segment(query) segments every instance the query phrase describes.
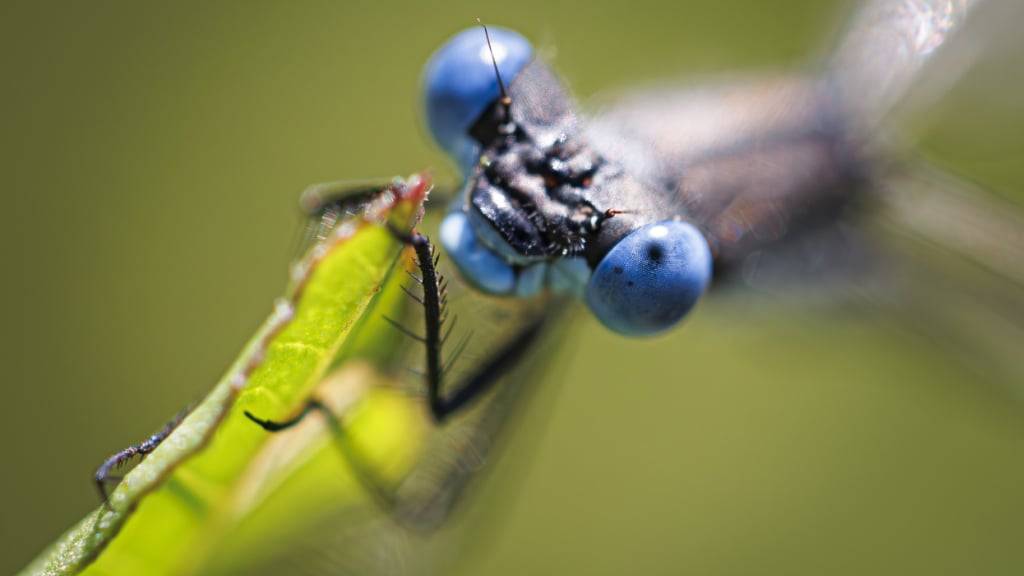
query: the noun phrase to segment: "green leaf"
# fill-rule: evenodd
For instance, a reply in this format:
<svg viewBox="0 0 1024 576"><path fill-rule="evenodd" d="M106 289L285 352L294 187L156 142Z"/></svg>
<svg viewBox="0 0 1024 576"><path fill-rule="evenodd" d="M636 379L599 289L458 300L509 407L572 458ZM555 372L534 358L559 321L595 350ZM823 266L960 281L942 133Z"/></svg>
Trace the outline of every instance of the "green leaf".
<svg viewBox="0 0 1024 576"><path fill-rule="evenodd" d="M384 390L369 392L376 376L371 368L353 360L359 350L380 350L379 324L366 321L381 303L397 303L397 282L391 280L404 249L381 224L386 219L402 229L417 223L429 182L416 176L407 183L396 182L370 205L365 216L340 223L329 238L314 247L296 267L288 292L214 389L152 454L130 472L111 495L110 508L102 507L79 522L22 572L35 575L106 574L184 574L202 570L217 552L219 566L227 561L216 547L230 535L233 542L257 542L244 548L254 550L267 541L267 531L287 531L288 520L316 510L281 510L262 505L270 493L300 490L311 504L331 500L339 505L363 498L361 490L338 479L339 457L326 458L331 438L320 429L272 436L243 417L243 409L269 419L283 419L296 412L316 389L351 426L355 436L373 435L371 458L396 477L413 461L416 446L405 441L426 423L415 401ZM310 478L334 473L334 482L309 482ZM338 372L321 385L330 368L344 359ZM299 468L310 472L292 478Z"/></svg>

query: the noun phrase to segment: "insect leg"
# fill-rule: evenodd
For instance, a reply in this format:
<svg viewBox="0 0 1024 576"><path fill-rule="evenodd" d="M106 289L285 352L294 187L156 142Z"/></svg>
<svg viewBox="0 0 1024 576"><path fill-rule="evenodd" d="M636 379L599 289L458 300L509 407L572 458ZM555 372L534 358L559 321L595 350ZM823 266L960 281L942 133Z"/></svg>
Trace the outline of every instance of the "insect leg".
<svg viewBox="0 0 1024 576"><path fill-rule="evenodd" d="M395 508L395 498L394 491L383 478L374 472L374 468L344 432L341 420L323 402L316 398L310 398L305 404L303 408L296 416L284 421L272 421L259 418L245 410L244 415L258 425L269 432L278 432L291 428L305 419L312 411L322 415L330 428L332 435L359 482L371 495L384 510L389 512Z"/></svg>
<svg viewBox="0 0 1024 576"><path fill-rule="evenodd" d="M181 411L158 431L143 441L128 447L114 454L108 458L99 466L94 474L94 481L103 504L109 507L109 494L107 490L108 484L118 482L123 476L111 474L116 470L120 469L136 456L144 457L155 450L181 423L191 411L192 407L190 406Z"/></svg>
<svg viewBox="0 0 1024 576"><path fill-rule="evenodd" d="M244 415L259 426L270 432L277 432L288 429L298 424L305 419L308 414L314 411L319 411L325 414L330 414L330 410L317 399L313 398L308 400L302 410L295 416L287 420L281 421L275 421L260 419L247 410L244 411Z"/></svg>
<svg viewBox="0 0 1024 576"><path fill-rule="evenodd" d="M426 351L426 375L429 409L436 423L440 423L486 392L495 381L517 362L541 332L543 320L539 319L525 328L518 335L488 358L481 366L459 384L453 391L446 395L442 389L445 367L441 359L442 349L445 337L442 333L444 318L443 278L437 272L435 250L428 238L415 231L407 233L391 228L392 234L413 247L421 274L417 281L421 281L423 292L422 302L426 332L423 338Z"/></svg>

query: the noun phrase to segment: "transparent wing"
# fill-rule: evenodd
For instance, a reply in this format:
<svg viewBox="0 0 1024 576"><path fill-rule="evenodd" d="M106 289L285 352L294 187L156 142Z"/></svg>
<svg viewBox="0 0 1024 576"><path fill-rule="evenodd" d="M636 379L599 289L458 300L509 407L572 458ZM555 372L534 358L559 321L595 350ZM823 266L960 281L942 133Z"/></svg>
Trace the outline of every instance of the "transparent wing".
<svg viewBox="0 0 1024 576"><path fill-rule="evenodd" d="M1024 340L1024 215L1019 207L967 182L919 161L902 165L878 183L877 202L840 218L832 224L755 252L744 260L740 273L743 288L770 295L776 301L828 310L866 306L879 310L903 328L914 330L996 381L1004 381L1017 393L1024 393L1024 362L1019 353L1019 343Z"/></svg>
<svg viewBox="0 0 1024 576"><path fill-rule="evenodd" d="M877 128L878 124L906 95L919 80L925 67L947 50L946 46L983 2L979 0L869 0L858 9L829 62L826 78L845 116L857 124L857 130L869 134ZM946 59L945 77L954 77L963 68L952 64L958 59ZM961 65L969 60L968 45L959 47Z"/></svg>
<svg viewBox="0 0 1024 576"><path fill-rule="evenodd" d="M974 366L1009 382L1017 393L1024 392L1019 386L1024 380L1024 360L1020 355L1020 343L1024 341L1024 216L1019 208L969 183L918 162L895 172L885 183L876 217L867 224L874 240L884 248L889 260L887 289L866 292L872 301L898 313L925 334L947 346L952 354L964 357Z"/></svg>
<svg viewBox="0 0 1024 576"><path fill-rule="evenodd" d="M885 115L907 98L910 91L940 93L986 50L999 50L996 39L1009 37L1013 32L1007 22L1019 22L1024 6L1012 0L870 0L858 6L832 52L823 63L824 74L726 76L714 79L702 78L691 84L665 84L605 97L590 122L600 141L632 164L669 175L709 155L751 142L768 140L780 134L795 134L834 129L829 123L841 122L843 130L873 131ZM610 137L624 137L626 141L617 146ZM637 142L654 147L646 149L636 147Z"/></svg>

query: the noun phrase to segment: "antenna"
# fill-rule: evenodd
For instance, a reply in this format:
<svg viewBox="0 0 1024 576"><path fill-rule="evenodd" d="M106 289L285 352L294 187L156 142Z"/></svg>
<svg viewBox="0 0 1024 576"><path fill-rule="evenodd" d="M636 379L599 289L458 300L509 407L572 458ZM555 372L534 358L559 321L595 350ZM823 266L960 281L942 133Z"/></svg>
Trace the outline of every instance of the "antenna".
<svg viewBox="0 0 1024 576"><path fill-rule="evenodd" d="M501 96L500 103L504 109L506 122L511 118L510 109L512 102L500 73L490 38L487 26L483 24L480 18L476 18L477 23L483 28L487 44L495 74L499 87Z"/></svg>

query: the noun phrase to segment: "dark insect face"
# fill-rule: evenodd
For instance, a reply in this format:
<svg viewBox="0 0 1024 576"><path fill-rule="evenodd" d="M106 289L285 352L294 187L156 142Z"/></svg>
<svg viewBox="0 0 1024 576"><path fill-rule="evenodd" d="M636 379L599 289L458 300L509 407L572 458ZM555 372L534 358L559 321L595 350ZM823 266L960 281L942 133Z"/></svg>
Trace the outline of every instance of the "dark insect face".
<svg viewBox="0 0 1024 576"><path fill-rule="evenodd" d="M511 111L498 103L483 114L469 134L479 139L482 150L479 162L467 183L468 207L491 226L505 243L521 256L528 259L581 255L610 212L594 203L591 192L596 179L612 168L600 156L567 133L558 134L548 143L538 142L525 127L515 122L514 100Z"/></svg>

